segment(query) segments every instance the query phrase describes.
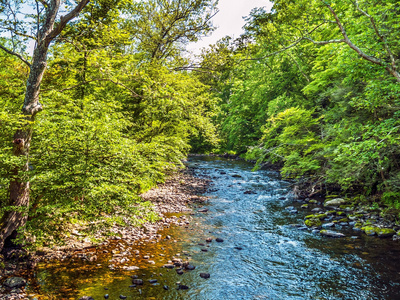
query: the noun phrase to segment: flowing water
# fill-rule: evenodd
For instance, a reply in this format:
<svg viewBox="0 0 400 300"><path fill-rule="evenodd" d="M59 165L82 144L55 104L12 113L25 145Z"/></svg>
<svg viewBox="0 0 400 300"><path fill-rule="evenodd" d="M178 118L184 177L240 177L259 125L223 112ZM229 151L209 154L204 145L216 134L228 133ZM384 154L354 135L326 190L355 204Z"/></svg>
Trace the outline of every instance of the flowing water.
<svg viewBox="0 0 400 300"><path fill-rule="evenodd" d="M77 299L85 294L97 299L103 299L107 293L110 299L119 299L120 294L130 299L343 299L400 299L400 245L388 239L380 239L346 231L346 238L336 239L325 238L305 230L299 230L289 224L301 223L306 213L299 210L299 214L291 214L283 208L289 205L301 206L290 197L289 183L281 180L275 171L263 170L252 172L252 165L242 161L234 161L212 157L192 157L188 164L195 167L198 176L210 176L214 184L208 194L209 202L202 208L208 208L208 212L195 214L188 228L175 226L161 232L162 236L170 235L172 239L164 239L156 244L124 245L124 241L116 241L105 250L99 250L97 262L84 262L80 260L43 264L36 270L29 292L39 299ZM130 257L131 264L141 268L135 271L111 271L108 267L112 249L123 250L130 249L153 255L154 266L137 256ZM196 266L195 270L179 275L173 270L161 268L172 256L184 258L190 257L191 264ZM144 279L144 285L132 288L132 274ZM220 242L205 243L207 237L224 239ZM177 289L177 282L189 286L188 290ZM210 273L210 279L200 278L199 273ZM157 283L149 284L148 279L157 279Z"/></svg>

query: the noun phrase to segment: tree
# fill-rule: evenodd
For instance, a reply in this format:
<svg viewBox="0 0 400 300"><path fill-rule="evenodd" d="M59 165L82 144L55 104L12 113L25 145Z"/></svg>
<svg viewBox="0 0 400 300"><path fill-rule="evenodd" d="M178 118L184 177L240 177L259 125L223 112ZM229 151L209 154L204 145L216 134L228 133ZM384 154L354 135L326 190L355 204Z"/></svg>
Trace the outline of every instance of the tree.
<svg viewBox="0 0 400 300"><path fill-rule="evenodd" d="M13 154L18 157L22 157L26 158L24 164L16 167L12 171L14 178L10 183L9 190L9 204L10 208L3 216L1 221L0 238L0 249L3 248L5 240L19 228L25 224L27 219L27 210L29 206L30 184L25 174L29 168L29 153L32 136L35 115L43 109L39 101L40 86L46 69L47 61L47 56L50 44L62 31L70 21L77 17L87 4L88 6L89 0L82 0L72 7L65 13L62 12L62 5L69 6L67 1L56 0L16 1L7 1L1 0L0 13L5 17L0 21L1 31L9 33L12 47L8 47L8 45L0 44L0 48L9 54L19 58L29 67L29 75L26 84L25 98L23 103L22 112L24 116L24 123L22 127L18 129L13 138ZM17 46L18 37L27 38L31 39L35 41L35 48L30 61L18 52L18 44ZM29 5L36 8L36 12L33 15L35 23L28 23L24 20L20 20L24 8L26 9ZM29 27L34 34L32 36L27 29Z"/></svg>
<svg viewBox="0 0 400 300"><path fill-rule="evenodd" d="M126 28L135 40L139 50L145 53L149 60L159 60L167 58L175 57L180 54L183 46L190 42L194 42L198 40L200 36L205 35L213 30L211 19L216 13L216 6L218 1L212 0L182 0L178 1L172 0L148 0L139 2L133 2L127 7L126 12L128 17L125 24Z"/></svg>

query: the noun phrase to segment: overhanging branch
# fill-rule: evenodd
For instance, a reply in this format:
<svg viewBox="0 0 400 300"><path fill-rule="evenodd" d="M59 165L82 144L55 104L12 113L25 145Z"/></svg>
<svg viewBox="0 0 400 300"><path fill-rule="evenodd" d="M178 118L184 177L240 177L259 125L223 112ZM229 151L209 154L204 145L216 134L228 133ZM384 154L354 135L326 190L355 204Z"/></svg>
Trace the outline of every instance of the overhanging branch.
<svg viewBox="0 0 400 300"><path fill-rule="evenodd" d="M0 44L0 48L5 51L5 52L9 54L17 57L23 62L30 68L31 66L31 64L24 58L19 54L15 52L8 49Z"/></svg>

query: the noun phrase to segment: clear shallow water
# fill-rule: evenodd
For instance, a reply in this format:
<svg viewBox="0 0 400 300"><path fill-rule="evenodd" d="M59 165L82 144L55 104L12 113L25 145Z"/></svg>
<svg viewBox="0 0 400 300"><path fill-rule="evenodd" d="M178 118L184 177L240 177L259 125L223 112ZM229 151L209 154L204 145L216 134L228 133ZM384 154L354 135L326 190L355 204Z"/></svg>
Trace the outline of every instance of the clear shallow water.
<svg viewBox="0 0 400 300"><path fill-rule="evenodd" d="M210 210L206 213L196 213L189 227L172 227L161 232L162 236L171 235L173 239L154 244L124 246L128 249L139 249L142 255L153 253L155 265L151 265L141 258L130 256L131 264L141 268L137 271L111 271L107 268L111 254L100 251L96 262L68 261L41 265L36 272L30 292L40 299L75 299L88 294L96 299L103 299L104 294L109 294L111 299L118 299L121 294L134 299L400 299L400 244L389 240L359 235L351 231L343 231L348 237L340 239L324 238L306 231L301 231L288 225L294 223L301 223L307 211L295 215L289 214L284 208L289 205L300 206L291 200L289 184L279 179L277 172L262 170L253 173L251 164L212 157L192 157L188 165L196 167L196 173L200 176L211 176L214 184L208 194L210 200L205 207ZM160 267L178 252L181 258L189 256L196 269L181 275ZM136 275L145 280L144 286L132 288L131 275ZM223 243L208 244L204 240L208 237L225 239ZM189 286L189 290L176 290L176 281ZM107 249L118 249L124 242L116 242ZM198 273L210 273L211 279L201 279ZM148 284L147 279L158 279L157 285ZM170 289L165 291L163 285L168 285ZM251 190L252 194L244 193ZM197 245L204 242L205 246ZM200 251L206 248L208 252Z"/></svg>

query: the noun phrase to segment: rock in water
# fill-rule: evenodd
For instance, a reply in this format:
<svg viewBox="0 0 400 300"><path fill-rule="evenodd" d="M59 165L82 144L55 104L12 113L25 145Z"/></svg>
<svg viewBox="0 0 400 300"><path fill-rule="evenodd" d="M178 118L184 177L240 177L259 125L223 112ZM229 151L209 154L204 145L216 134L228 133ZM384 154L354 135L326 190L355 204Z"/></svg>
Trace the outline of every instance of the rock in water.
<svg viewBox="0 0 400 300"><path fill-rule="evenodd" d="M141 279L134 279L133 278L132 283L138 285L143 285L143 280Z"/></svg>
<svg viewBox="0 0 400 300"><path fill-rule="evenodd" d="M320 234L323 236L335 238L338 238L345 237L345 235L341 233L328 230L322 230L321 229Z"/></svg>
<svg viewBox="0 0 400 300"><path fill-rule="evenodd" d="M178 289L185 290L189 289L189 287L188 286L179 284L179 285Z"/></svg>
<svg viewBox="0 0 400 300"><path fill-rule="evenodd" d="M337 207L346 203L346 201L344 199L340 198L336 198L325 202L324 205L326 207Z"/></svg>
<svg viewBox="0 0 400 300"><path fill-rule="evenodd" d="M189 265L185 266L185 269L188 270L194 270L196 267L192 265L188 264Z"/></svg>
<svg viewBox="0 0 400 300"><path fill-rule="evenodd" d="M151 284L157 283L157 279L150 279L149 282Z"/></svg>
<svg viewBox="0 0 400 300"><path fill-rule="evenodd" d="M200 273L200 277L206 279L210 278L210 274L208 273Z"/></svg>
<svg viewBox="0 0 400 300"><path fill-rule="evenodd" d="M19 288L20 288L26 285L26 280L24 278L18 277L9 277L4 283L5 286L12 289Z"/></svg>
<svg viewBox="0 0 400 300"><path fill-rule="evenodd" d="M221 238L217 238L216 241L217 242L222 243L220 242L224 242L225 241Z"/></svg>

